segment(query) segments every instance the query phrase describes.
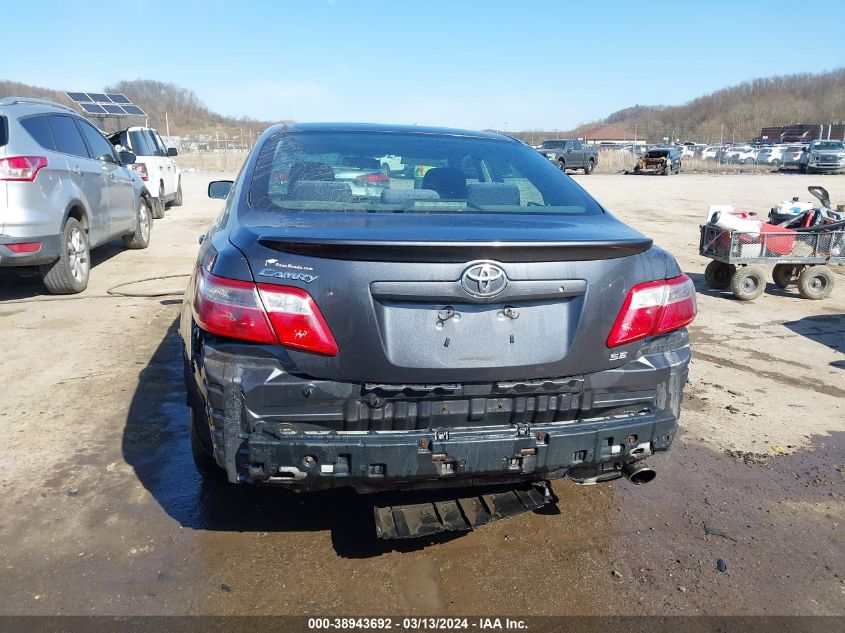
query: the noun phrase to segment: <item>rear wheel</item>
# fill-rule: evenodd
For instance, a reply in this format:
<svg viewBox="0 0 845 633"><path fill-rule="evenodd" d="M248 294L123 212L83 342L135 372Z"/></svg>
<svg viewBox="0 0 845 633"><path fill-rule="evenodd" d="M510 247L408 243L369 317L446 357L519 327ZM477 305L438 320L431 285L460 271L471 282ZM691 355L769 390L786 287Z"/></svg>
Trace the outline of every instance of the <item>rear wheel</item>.
<svg viewBox="0 0 845 633"><path fill-rule="evenodd" d="M781 166L781 161L778 159L773 159L775 160L771 161L770 165L777 168Z"/></svg>
<svg viewBox="0 0 845 633"><path fill-rule="evenodd" d="M826 298L831 294L834 284L834 277L832 272L828 266L808 266L799 274L797 282L798 290L802 297L809 299L817 300Z"/></svg>
<svg viewBox="0 0 845 633"><path fill-rule="evenodd" d="M743 162L747 165L750 165L754 164L754 159L752 158L748 158Z"/></svg>
<svg viewBox="0 0 845 633"><path fill-rule="evenodd" d="M594 160L590 159L587 164L584 168L584 175L588 175L592 173L594 169Z"/></svg>
<svg viewBox="0 0 845 633"><path fill-rule="evenodd" d="M124 245L128 249L144 249L149 246L152 224L152 215L148 198L142 197L139 201L136 213L136 227L134 233L122 237Z"/></svg>
<svg viewBox="0 0 845 633"><path fill-rule="evenodd" d="M561 171L565 171L566 168L565 161L562 159L558 161L558 166Z"/></svg>
<svg viewBox="0 0 845 633"><path fill-rule="evenodd" d="M782 289L787 289L788 287L796 282L803 267L798 265L784 264L776 264L773 270L772 277L775 284Z"/></svg>
<svg viewBox="0 0 845 633"><path fill-rule="evenodd" d="M90 271L90 254L87 236L82 226L78 220L71 217L66 222L63 228L61 238L61 253L58 259L53 263L39 267L43 282L48 291L53 294L75 294L83 291L87 287Z"/></svg>
<svg viewBox="0 0 845 633"><path fill-rule="evenodd" d="M736 298L743 301L750 301L756 299L763 293L766 283L764 272L760 267L751 265L738 268L731 278L730 288Z"/></svg>
<svg viewBox="0 0 845 633"><path fill-rule="evenodd" d="M735 266L724 263L719 261L713 260L707 266L705 270L705 279L708 287L714 290L726 290L730 285L731 279L736 270Z"/></svg>
<svg viewBox="0 0 845 633"><path fill-rule="evenodd" d="M163 219L165 215L164 190L163 183L159 186L159 194L157 199L153 201L152 206L152 217L155 219Z"/></svg>
<svg viewBox="0 0 845 633"><path fill-rule="evenodd" d="M183 199L181 183L181 177L179 177L176 194L172 202L172 206L182 206L183 202Z"/></svg>
<svg viewBox="0 0 845 633"><path fill-rule="evenodd" d="M198 413L195 406L190 406L189 410L190 424L190 436L192 455L196 469L205 480L215 482L222 482L226 481L225 471L217 464L213 456L213 449L211 444L210 431L204 413Z"/></svg>

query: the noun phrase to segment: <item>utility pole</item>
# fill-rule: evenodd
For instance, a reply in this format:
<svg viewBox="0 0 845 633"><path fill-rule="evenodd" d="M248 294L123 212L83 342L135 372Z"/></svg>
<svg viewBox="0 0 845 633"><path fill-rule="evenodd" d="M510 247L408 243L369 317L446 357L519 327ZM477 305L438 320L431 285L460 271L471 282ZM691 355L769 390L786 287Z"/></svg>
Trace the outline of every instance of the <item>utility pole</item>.
<svg viewBox="0 0 845 633"><path fill-rule="evenodd" d="M171 138L170 134L169 125L168 113L166 111L165 113L166 131L168 142L168 144L172 144L171 142Z"/></svg>

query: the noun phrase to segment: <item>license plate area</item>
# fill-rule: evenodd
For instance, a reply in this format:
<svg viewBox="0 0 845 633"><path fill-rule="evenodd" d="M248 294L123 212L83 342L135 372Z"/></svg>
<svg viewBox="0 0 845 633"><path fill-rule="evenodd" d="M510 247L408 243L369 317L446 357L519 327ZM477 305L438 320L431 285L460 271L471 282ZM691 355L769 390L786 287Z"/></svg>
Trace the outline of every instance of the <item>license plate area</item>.
<svg viewBox="0 0 845 633"><path fill-rule="evenodd" d="M553 301L545 301L485 304L474 304L389 301L378 302L379 320L387 357L394 365L412 368L508 367L544 364L558 362L566 356L574 337L582 298L565 298Z"/></svg>

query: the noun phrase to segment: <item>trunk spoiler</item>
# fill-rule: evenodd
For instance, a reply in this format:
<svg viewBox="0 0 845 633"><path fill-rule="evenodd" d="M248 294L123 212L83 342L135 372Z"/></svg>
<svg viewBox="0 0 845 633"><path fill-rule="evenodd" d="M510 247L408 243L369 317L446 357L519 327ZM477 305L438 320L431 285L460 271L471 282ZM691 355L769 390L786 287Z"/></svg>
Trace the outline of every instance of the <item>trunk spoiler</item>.
<svg viewBox="0 0 845 633"><path fill-rule="evenodd" d="M601 241L502 242L406 241L352 240L298 237L289 239L277 236L260 236L257 241L267 248L293 254L320 258L365 261L444 263L458 263L478 259L493 259L504 262L577 261L611 259L635 255L649 249L654 242L648 237Z"/></svg>

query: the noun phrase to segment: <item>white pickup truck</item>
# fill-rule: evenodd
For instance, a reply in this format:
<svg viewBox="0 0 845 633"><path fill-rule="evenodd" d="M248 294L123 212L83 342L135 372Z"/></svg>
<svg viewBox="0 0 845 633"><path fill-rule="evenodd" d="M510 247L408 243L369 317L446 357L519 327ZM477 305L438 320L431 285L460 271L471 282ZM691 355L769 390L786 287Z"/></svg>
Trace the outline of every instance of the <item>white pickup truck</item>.
<svg viewBox="0 0 845 633"><path fill-rule="evenodd" d="M150 194L154 198L153 217L158 219L163 218L166 206L182 206L182 198L181 175L174 158L178 153L175 147L166 147L158 132L154 128L142 127L130 127L110 135L109 139L113 144L122 146L136 155L136 163L130 167L139 174L145 183Z"/></svg>

